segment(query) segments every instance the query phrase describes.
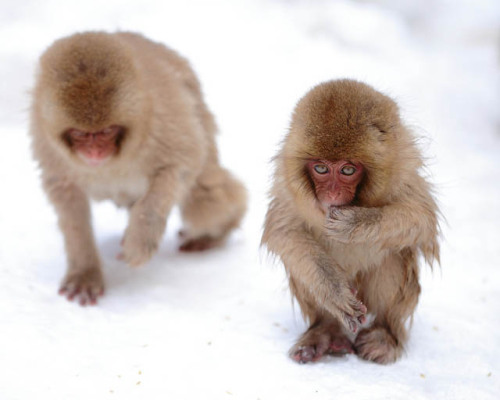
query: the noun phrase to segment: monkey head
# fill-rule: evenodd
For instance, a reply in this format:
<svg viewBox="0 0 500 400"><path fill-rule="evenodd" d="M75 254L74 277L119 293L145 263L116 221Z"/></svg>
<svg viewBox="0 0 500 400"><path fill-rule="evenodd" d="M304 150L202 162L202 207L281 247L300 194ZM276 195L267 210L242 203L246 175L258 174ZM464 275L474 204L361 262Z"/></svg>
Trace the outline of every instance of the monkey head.
<svg viewBox="0 0 500 400"><path fill-rule="evenodd" d="M293 114L290 130L286 139L283 152L282 167L287 186L301 205L310 209L312 203L323 215L331 207L352 205L373 206L380 206L389 193L395 193L393 185L403 180L396 178L406 170L411 171L415 164L420 162L418 157L412 157L413 146L407 146L406 142L411 139L401 122L397 105L393 100L365 84L351 80L337 80L320 84L307 93L298 103Z"/></svg>
<svg viewBox="0 0 500 400"><path fill-rule="evenodd" d="M130 153L139 147L144 135L132 135L133 131L139 129L145 130L149 128L141 125L137 122L145 120L146 102L141 96L134 66L118 42L109 40L109 36L97 32L92 34L78 35L56 41L43 55L40 61L38 85L35 89L41 100L38 111L41 117L42 126L36 128L44 135L49 136L48 141L51 145L58 147L60 151L70 162L93 168L106 164L119 158L120 153L125 151Z"/></svg>

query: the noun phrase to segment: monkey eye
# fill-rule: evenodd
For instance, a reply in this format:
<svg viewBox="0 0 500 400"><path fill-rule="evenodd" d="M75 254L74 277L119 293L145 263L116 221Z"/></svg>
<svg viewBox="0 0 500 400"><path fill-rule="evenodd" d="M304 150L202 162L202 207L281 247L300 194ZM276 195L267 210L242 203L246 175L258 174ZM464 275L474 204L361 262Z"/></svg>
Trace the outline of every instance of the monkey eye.
<svg viewBox="0 0 500 400"><path fill-rule="evenodd" d="M314 166L314 170L319 174L326 174L328 171L329 170L327 166L323 164L319 164Z"/></svg>
<svg viewBox="0 0 500 400"><path fill-rule="evenodd" d="M116 135L118 131L117 127L113 126L111 127L106 128L100 132L102 137L105 139L111 139Z"/></svg>
<svg viewBox="0 0 500 400"><path fill-rule="evenodd" d="M82 131L75 129L71 129L68 133L70 137L74 140L79 141L87 139L89 135L87 132Z"/></svg>
<svg viewBox="0 0 500 400"><path fill-rule="evenodd" d="M349 176L354 174L356 172L356 168L354 166L350 165L345 165L347 166L342 167L340 171L341 173L341 174Z"/></svg>

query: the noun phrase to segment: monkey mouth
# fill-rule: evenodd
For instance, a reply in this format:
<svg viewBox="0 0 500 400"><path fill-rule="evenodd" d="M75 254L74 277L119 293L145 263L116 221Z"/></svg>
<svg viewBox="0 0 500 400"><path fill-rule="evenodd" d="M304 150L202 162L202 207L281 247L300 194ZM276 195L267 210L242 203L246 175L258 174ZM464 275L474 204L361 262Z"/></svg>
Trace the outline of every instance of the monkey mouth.
<svg viewBox="0 0 500 400"><path fill-rule="evenodd" d="M340 196L328 197L321 200L318 199L321 208L327 212L331 209L330 208L340 207L344 206L349 205L353 202L354 198L354 196L347 195L344 195Z"/></svg>
<svg viewBox="0 0 500 400"><path fill-rule="evenodd" d="M105 164L111 159L113 154L111 154L104 156L90 156L85 154L79 153L77 153L80 159L87 165L91 167L97 167L101 166Z"/></svg>

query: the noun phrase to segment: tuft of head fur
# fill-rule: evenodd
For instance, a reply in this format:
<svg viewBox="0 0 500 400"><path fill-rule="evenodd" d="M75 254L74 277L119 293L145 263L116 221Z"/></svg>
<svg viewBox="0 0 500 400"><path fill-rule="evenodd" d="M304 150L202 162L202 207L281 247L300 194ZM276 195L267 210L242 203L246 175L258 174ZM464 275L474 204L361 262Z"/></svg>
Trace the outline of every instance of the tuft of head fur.
<svg viewBox="0 0 500 400"><path fill-rule="evenodd" d="M118 107L120 98L124 97L124 90L135 75L134 66L126 48L114 37L108 34L100 32L88 32L73 35L56 41L42 56L40 60L39 81L43 82L45 88L50 88L53 101L57 103L69 119L83 129L90 131L110 124L113 120L114 110Z"/></svg>

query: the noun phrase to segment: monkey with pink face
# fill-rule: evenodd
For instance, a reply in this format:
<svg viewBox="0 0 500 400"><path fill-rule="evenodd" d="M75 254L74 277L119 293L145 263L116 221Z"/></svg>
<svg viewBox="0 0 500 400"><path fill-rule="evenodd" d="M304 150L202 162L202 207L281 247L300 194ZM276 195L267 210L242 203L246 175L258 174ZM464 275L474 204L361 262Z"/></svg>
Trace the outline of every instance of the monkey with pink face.
<svg viewBox="0 0 500 400"><path fill-rule="evenodd" d="M101 200L108 199L129 210L129 221L123 240L123 259L132 266L145 264L156 251L166 226L166 220L173 206L179 205L184 224L182 251L204 250L222 244L233 229L238 226L246 210L246 191L242 184L220 165L215 139L216 124L203 99L199 83L188 62L175 52L138 34L123 32L118 33L86 32L58 40L42 55L31 107L31 132L34 154L40 165L43 186L55 208L64 238L68 267L59 292L70 299L77 298L81 304L95 304L104 287L101 264L92 232L89 199Z"/></svg>
<svg viewBox="0 0 500 400"><path fill-rule="evenodd" d="M276 169L269 208L266 217L262 243L283 262L288 274L290 288L310 326L290 351L291 357L298 362L316 361L326 354L356 353L362 358L380 363L394 362L400 357L407 339L407 322L414 312L420 292L418 277L420 254L430 264L439 257L437 205L432 197L430 184L419 174L424 163L413 137L400 119L398 108L394 101L365 84L350 80L339 80L320 84L305 95L299 102L293 114L290 130L276 159ZM370 325L366 318L368 312L374 316Z"/></svg>

